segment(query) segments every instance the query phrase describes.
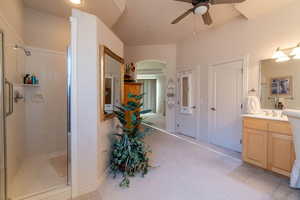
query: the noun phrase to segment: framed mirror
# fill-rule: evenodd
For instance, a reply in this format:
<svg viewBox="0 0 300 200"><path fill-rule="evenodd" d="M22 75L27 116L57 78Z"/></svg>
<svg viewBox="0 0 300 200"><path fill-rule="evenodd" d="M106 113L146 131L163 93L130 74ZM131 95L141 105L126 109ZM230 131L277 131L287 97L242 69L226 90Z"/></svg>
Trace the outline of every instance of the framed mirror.
<svg viewBox="0 0 300 200"><path fill-rule="evenodd" d="M101 46L100 49L101 54L100 58L101 68L100 94L101 98L100 104L101 108L101 120L106 120L114 117L113 111L117 108L114 106L118 106L122 104L124 99L124 76L125 64L124 59L119 56L112 51L108 48L104 46Z"/></svg>
<svg viewBox="0 0 300 200"><path fill-rule="evenodd" d="M300 59L292 59L288 61L282 62L278 62L274 59L268 59L266 60L262 60L260 64L260 90L261 104L263 109L279 109L281 110L286 108L293 109L300 109Z"/></svg>

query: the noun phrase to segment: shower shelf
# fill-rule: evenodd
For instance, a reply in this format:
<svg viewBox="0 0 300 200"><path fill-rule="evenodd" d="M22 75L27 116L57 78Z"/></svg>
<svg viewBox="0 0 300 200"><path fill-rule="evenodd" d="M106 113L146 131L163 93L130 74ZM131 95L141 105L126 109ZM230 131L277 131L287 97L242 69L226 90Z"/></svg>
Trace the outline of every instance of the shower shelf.
<svg viewBox="0 0 300 200"><path fill-rule="evenodd" d="M40 87L40 85L38 84L21 84L20 86L26 87L30 87L35 88L36 87Z"/></svg>

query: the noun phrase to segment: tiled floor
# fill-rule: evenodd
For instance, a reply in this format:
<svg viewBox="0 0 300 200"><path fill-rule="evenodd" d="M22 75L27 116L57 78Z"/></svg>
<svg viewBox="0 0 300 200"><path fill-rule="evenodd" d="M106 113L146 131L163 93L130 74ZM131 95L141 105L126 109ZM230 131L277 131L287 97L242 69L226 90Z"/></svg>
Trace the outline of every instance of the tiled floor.
<svg viewBox="0 0 300 200"><path fill-rule="evenodd" d="M11 185L8 186L8 190L9 198L13 200L25 197L44 192L50 190L54 188L61 188L66 186L67 182L67 177L60 177L53 167L50 163L49 155L41 155L25 158L16 175Z"/></svg>
<svg viewBox="0 0 300 200"><path fill-rule="evenodd" d="M101 190L102 196L102 200L199 200L300 200L300 191L288 188L288 179L286 178L243 163L239 159L228 156L223 153L218 153L214 150L209 150L206 146L195 144L167 134L157 132L146 139L146 141L151 147L153 151L152 159L153 164L158 167L151 170L145 178L137 177L131 179L131 186L129 189L119 188L120 178L114 179L108 178ZM95 195L87 199L101 199Z"/></svg>

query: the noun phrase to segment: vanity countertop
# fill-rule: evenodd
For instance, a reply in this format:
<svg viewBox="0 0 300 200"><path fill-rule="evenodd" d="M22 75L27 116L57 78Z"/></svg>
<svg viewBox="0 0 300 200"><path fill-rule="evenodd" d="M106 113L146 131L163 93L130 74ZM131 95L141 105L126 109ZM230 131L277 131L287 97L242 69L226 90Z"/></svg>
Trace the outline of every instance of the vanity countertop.
<svg viewBox="0 0 300 200"><path fill-rule="evenodd" d="M288 120L287 116L282 116L274 117L269 115L263 114L243 114L242 117L258 118L259 119L275 120L276 121L288 121Z"/></svg>

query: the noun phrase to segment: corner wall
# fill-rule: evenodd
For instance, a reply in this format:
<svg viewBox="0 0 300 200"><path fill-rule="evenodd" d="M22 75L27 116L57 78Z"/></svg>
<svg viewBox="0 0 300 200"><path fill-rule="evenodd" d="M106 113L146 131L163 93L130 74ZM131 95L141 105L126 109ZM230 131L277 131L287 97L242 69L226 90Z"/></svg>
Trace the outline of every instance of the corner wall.
<svg viewBox="0 0 300 200"><path fill-rule="evenodd" d="M110 135L114 128L114 120L100 121L100 73L101 75L99 49L100 45L105 45L117 54L123 56L123 42L117 38L107 26L95 16L74 9L72 16L72 49L73 69L72 94L72 111L71 122L72 126L71 130L72 134L72 174L73 198L93 191L97 189L100 183L104 180L106 176L105 172L108 166L109 153L110 149Z"/></svg>
<svg viewBox="0 0 300 200"><path fill-rule="evenodd" d="M246 55L250 55L249 72L249 86L248 90L254 88L258 91L259 67L259 61L263 59L270 58L277 47L282 47L282 48L294 46L300 41L300 29L299 22L300 14L299 10L300 4L299 0L294 3L277 11L255 19L247 20L240 18L220 27L199 33L198 37L189 39L181 42L177 44L177 66L180 68L187 66L191 67L200 66L201 80L200 84L201 90L199 102L201 102L201 110L199 122L201 131L199 137L207 141L208 137L207 127L208 113L208 66L217 63L242 57Z"/></svg>

